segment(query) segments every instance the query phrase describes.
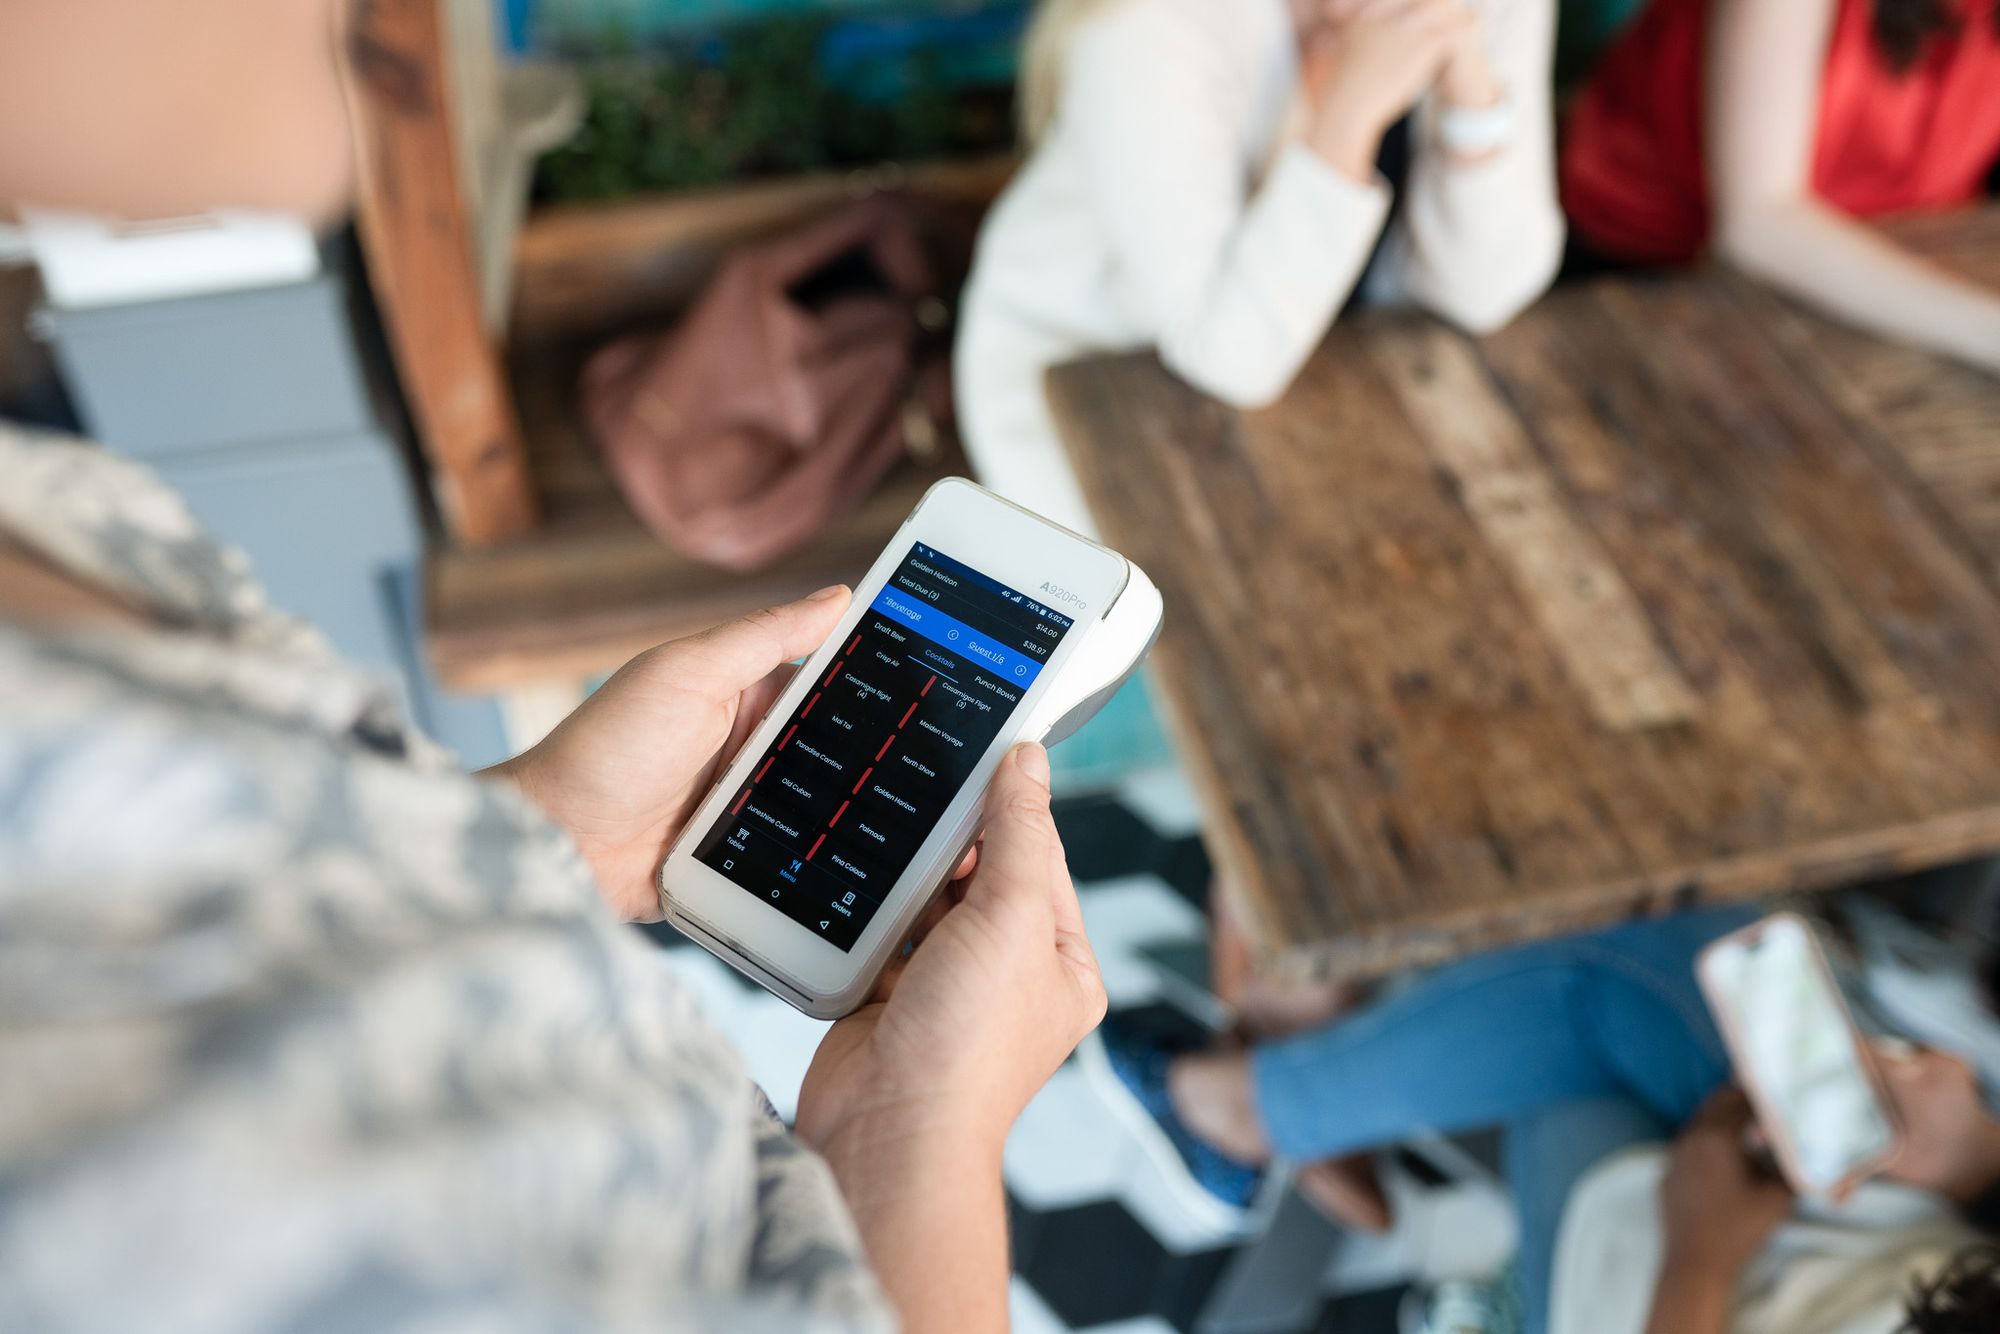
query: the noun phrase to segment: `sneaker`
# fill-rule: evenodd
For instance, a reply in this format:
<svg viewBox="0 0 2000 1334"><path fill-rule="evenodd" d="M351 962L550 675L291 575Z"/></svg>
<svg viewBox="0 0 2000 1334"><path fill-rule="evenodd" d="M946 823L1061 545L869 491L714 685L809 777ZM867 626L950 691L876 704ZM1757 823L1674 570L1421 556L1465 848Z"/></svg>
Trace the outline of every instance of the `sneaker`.
<svg viewBox="0 0 2000 1334"><path fill-rule="evenodd" d="M1161 1045L1157 1040L1122 1027L1117 1017L1110 1017L1084 1041L1078 1052L1080 1065L1156 1167L1181 1208L1199 1224L1219 1230L1241 1230L1246 1225L1265 1178L1263 1169L1231 1159L1197 1137L1175 1114L1167 1090L1168 1065L1180 1052Z"/></svg>
<svg viewBox="0 0 2000 1334"><path fill-rule="evenodd" d="M1478 1281L1446 1280L1427 1290L1413 1289L1406 1295L1398 1323L1405 1334L1519 1334L1521 1323L1509 1282L1503 1276Z"/></svg>

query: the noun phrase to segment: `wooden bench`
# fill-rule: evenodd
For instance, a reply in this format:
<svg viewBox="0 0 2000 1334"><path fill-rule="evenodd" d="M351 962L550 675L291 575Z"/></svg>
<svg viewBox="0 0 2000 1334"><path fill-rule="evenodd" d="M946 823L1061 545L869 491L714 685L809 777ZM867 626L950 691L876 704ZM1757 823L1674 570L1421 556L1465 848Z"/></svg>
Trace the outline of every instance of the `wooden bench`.
<svg viewBox="0 0 2000 1334"><path fill-rule="evenodd" d="M492 50L454 30L491 7L482 0L379 0L365 10L357 75L364 163L359 219L373 286L436 500L427 597L430 659L447 688L571 697L584 679L611 670L641 647L860 573L927 486L964 465L956 454L906 464L871 501L807 549L747 577L705 567L658 544L630 513L580 430L571 393L584 355L611 335L672 321L731 246L793 227L866 191L891 186L985 204L1013 171L1012 157L821 175L613 204L531 211L516 234L505 224L511 197L526 187L524 174L486 167L496 133L465 124L502 118L512 84L492 71Z"/></svg>

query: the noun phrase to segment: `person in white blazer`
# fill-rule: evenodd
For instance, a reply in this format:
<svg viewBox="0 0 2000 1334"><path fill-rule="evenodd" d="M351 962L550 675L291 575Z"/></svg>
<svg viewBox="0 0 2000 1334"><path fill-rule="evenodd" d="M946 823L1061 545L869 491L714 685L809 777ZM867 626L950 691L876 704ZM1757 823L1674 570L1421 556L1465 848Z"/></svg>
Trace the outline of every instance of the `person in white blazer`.
<svg viewBox="0 0 2000 1334"><path fill-rule="evenodd" d="M1155 346L1168 367L1192 385L1237 407L1264 406L1282 394L1365 275L1367 295L1414 301L1468 331L1500 327L1544 290L1559 267L1565 234L1557 200L1552 142L1554 0L1287 0L1043 0L1026 41L1020 105L1031 156L986 220L964 302L955 369L961 421L978 478L1004 495L1085 532L1092 526L1051 421L1042 381L1048 367L1093 352ZM1375 165L1384 135L1414 109L1410 165L1399 202Z"/></svg>

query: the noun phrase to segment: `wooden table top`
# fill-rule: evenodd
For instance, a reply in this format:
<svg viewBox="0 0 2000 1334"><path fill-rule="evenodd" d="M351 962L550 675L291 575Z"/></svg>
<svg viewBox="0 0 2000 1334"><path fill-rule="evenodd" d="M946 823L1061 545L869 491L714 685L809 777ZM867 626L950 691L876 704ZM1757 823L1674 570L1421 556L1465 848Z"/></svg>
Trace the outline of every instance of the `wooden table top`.
<svg viewBox="0 0 2000 1334"><path fill-rule="evenodd" d="M1167 626L1154 660L1175 735L1211 811L1211 841L1254 950L1274 973L1365 973L1673 907L1842 883L2000 848L2000 381L1839 328L1720 270L1667 278L1607 278L1557 291L1499 336L1471 340L1413 313L1372 313L1340 323L1280 406L1236 413L1179 384L1148 354L1092 360L1051 374L1055 411L1106 538L1145 567L1166 594ZM2000 211L1899 226L1909 244L2000 286Z"/></svg>

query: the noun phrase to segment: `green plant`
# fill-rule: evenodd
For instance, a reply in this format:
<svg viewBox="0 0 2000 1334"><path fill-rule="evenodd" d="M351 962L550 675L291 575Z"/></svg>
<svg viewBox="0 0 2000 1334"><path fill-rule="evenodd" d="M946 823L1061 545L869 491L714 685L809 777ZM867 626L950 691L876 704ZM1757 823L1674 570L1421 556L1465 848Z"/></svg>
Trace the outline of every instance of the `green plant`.
<svg viewBox="0 0 2000 1334"><path fill-rule="evenodd" d="M598 200L829 168L1003 147L1009 136L1004 108L994 110L995 96L950 86L926 52L907 56L895 74L900 95L883 101L864 100L826 82L818 63L825 19L790 16L744 25L708 42L642 52L620 43L582 68L588 108L574 140L543 159L537 192L552 200Z"/></svg>

